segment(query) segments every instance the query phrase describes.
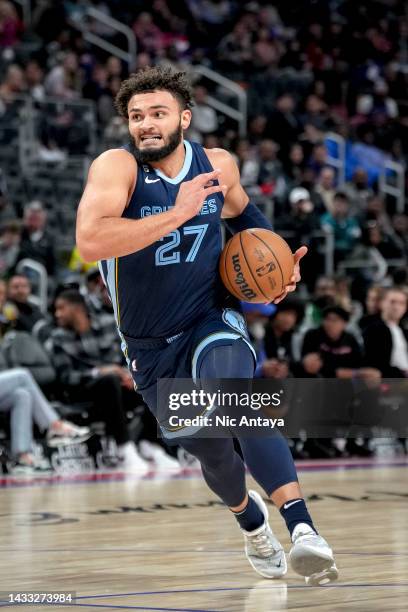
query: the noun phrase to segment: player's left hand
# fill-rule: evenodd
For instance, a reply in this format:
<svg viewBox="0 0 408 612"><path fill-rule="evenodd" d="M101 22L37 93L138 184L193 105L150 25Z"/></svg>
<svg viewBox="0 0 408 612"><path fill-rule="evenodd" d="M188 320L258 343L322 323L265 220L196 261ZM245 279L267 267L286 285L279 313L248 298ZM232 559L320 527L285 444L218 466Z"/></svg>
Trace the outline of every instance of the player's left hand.
<svg viewBox="0 0 408 612"><path fill-rule="evenodd" d="M280 302L286 297L288 293L296 290L296 284L301 280L300 267L300 259L306 255L309 249L305 246L301 246L294 254L294 272L290 279L289 285L286 285L284 292L277 297L272 303L277 304Z"/></svg>

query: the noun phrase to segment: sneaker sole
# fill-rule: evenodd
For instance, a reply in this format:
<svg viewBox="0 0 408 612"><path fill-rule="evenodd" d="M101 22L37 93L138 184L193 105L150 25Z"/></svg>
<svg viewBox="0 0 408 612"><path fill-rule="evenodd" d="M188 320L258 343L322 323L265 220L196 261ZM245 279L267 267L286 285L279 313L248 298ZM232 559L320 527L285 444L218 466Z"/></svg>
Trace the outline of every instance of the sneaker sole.
<svg viewBox="0 0 408 612"><path fill-rule="evenodd" d="M66 437L54 438L47 441L47 446L51 448L55 448L59 446L65 446L83 443L89 439L93 435L90 433L74 438Z"/></svg>
<svg viewBox="0 0 408 612"><path fill-rule="evenodd" d="M323 586L327 584L331 583L337 580L338 576L338 570L334 563L333 565L321 572L313 574L314 575L305 578L306 584L313 586Z"/></svg>
<svg viewBox="0 0 408 612"><path fill-rule="evenodd" d="M290 551L289 558L293 571L300 575L305 577L308 584L315 585L319 585L337 580L338 572L331 552L324 553L313 548L299 544L295 549Z"/></svg>

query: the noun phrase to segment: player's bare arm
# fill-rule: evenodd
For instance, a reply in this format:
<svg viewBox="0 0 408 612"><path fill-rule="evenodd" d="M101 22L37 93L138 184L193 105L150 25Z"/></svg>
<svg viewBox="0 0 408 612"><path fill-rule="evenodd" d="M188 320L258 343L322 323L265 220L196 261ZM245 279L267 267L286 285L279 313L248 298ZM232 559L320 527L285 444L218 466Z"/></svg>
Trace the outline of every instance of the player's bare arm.
<svg viewBox="0 0 408 612"><path fill-rule="evenodd" d="M249 198L242 186L240 182L240 174L236 163L232 156L225 150L221 149L209 149L206 153L212 164L221 169L220 179L226 184L226 193L224 197L224 202L222 218L227 219L238 217L244 212L249 203ZM288 293L296 290L296 284L301 280L299 260L306 254L308 250L306 246L301 246L294 254L294 273L289 284L283 293L274 300L274 303L278 303L285 298Z"/></svg>
<svg viewBox="0 0 408 612"><path fill-rule="evenodd" d="M79 251L85 262L124 256L140 250L152 244L184 223L198 213L206 197L224 188L211 182L220 175L218 170L197 176L192 180L182 184L173 209L156 215L136 220L121 217L128 203L136 184L136 164L134 159L127 151L118 149L105 152L94 161L91 167L86 187L78 209L76 239Z"/></svg>

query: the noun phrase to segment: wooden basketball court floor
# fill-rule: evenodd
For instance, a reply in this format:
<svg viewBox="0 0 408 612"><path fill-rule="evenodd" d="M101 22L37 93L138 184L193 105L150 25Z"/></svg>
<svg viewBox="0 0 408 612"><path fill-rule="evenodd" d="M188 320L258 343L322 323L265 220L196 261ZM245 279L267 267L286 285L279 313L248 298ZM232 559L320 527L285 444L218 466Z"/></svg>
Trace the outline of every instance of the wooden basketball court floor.
<svg viewBox="0 0 408 612"><path fill-rule="evenodd" d="M87 474L75 477L55 477L32 481L3 478L0 496L0 607L8 607L5 591L46 592L75 591L77 599L63 607L69 610L147 610L181 612L265 612L283 610L360 611L408 610L408 459L394 459L299 463L301 482L316 524L335 550L341 578L333 585L319 588L306 586L301 578L289 570L284 579L273 581L263 579L252 571L243 553L243 540L233 518L206 487L197 471L176 477L154 474L141 479L129 474ZM276 509L271 506L271 524L287 550L290 546L286 529ZM59 609L63 606L40 605L29 607L34 610Z"/></svg>

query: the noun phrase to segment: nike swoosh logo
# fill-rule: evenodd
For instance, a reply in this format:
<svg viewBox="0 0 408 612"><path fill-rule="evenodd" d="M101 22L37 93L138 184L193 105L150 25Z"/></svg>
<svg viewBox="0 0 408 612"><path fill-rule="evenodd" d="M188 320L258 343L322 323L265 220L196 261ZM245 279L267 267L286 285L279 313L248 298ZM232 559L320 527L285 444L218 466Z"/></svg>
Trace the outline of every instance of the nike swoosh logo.
<svg viewBox="0 0 408 612"><path fill-rule="evenodd" d="M294 501L293 501L289 503L284 504L283 508L285 509L285 510L289 508L293 505L302 501L303 500L299 499Z"/></svg>
<svg viewBox="0 0 408 612"><path fill-rule="evenodd" d="M154 183L160 181L160 179L159 178L155 179L151 179L148 177L146 177L145 180L146 183Z"/></svg>

